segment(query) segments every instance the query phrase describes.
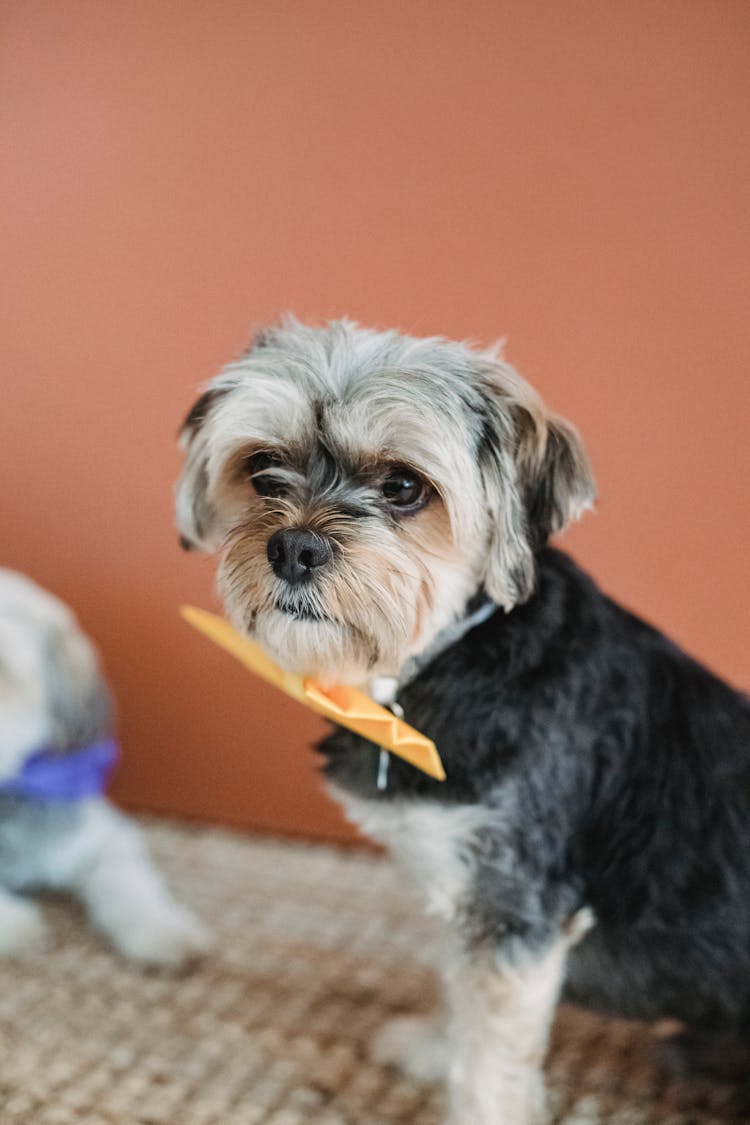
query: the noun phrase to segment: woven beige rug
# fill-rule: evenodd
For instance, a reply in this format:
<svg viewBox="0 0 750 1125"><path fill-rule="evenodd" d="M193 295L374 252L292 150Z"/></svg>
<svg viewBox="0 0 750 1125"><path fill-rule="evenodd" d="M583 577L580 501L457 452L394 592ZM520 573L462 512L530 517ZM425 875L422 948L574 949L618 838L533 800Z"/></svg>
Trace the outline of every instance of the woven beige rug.
<svg viewBox="0 0 750 1125"><path fill-rule="evenodd" d="M391 1015L427 1009L435 993L429 962L432 934L394 868L382 858L327 847L275 842L222 832L154 823L148 829L154 854L176 890L218 931L218 950L199 968L180 978L137 972L103 946L72 907L57 902L48 906L54 937L52 950L29 961L0 964L0 1125L400 1125L435 1125L440 1120L441 1094L376 1067L368 1060L367 1045L372 1033ZM548 1069L554 1125L722 1125L739 1119L721 1111L719 1093L704 1093L702 1101L668 1081L651 1063L649 1041L643 1029L564 1011L559 1019Z"/></svg>

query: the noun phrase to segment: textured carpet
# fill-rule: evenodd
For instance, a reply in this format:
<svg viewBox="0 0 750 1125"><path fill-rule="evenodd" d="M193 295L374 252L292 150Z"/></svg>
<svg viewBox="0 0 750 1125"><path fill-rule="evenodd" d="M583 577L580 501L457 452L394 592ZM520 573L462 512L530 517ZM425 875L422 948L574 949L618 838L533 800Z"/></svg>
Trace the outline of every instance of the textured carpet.
<svg viewBox="0 0 750 1125"><path fill-rule="evenodd" d="M216 928L218 949L202 966L180 978L137 972L105 948L70 905L56 902L47 907L54 934L52 950L41 956L0 965L0 1125L398 1125L437 1125L441 1111L441 1091L415 1085L368 1062L367 1045L372 1033L391 1015L427 1009L436 992L430 967L431 932L393 866L374 856L156 823L148 827L153 852L175 889ZM557 1023L548 1069L554 1125L647 1125L717 1125L740 1120L722 1109L719 1091L697 1093L672 1084L652 1063L650 1040L644 1029L563 1011Z"/></svg>

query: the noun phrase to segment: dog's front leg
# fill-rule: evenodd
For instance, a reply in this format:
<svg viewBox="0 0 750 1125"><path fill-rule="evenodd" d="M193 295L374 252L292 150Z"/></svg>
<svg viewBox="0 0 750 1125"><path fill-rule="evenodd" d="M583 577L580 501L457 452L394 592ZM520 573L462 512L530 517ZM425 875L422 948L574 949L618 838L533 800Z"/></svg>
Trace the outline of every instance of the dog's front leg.
<svg viewBox="0 0 750 1125"><path fill-rule="evenodd" d="M542 1068L551 1024L561 984L569 937L563 934L541 953L528 953L510 963L502 954L486 950L463 954L448 971L447 982L451 1012L448 1083L450 1125L529 1125L543 1102Z"/></svg>

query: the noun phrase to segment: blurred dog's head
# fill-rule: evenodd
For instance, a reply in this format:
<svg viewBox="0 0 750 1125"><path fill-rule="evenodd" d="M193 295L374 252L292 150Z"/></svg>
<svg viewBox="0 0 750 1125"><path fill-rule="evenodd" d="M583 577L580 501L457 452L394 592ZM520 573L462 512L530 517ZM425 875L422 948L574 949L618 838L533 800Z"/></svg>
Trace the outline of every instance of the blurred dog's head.
<svg viewBox="0 0 750 1125"><path fill-rule="evenodd" d="M594 484L584 449L573 427L548 412L535 392L492 351L476 351L463 344L368 330L343 320L316 329L289 318L257 335L250 350L216 377L191 409L180 433L187 458L177 489L177 514L183 545L221 553L219 588L234 625L256 639L286 669L330 681L357 682L375 674L393 674L463 612L469 600L482 588L506 610L528 598L534 586L534 551L593 502Z"/></svg>

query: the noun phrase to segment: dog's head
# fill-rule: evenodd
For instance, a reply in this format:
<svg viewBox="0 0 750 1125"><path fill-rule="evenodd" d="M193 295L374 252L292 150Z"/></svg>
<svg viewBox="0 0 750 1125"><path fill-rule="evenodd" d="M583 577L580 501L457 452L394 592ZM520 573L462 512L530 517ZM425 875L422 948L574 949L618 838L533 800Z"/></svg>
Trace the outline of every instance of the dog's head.
<svg viewBox="0 0 750 1125"><path fill-rule="evenodd" d="M317 328L289 319L258 334L250 350L221 373L193 406L180 432L187 459L177 488L177 514L183 545L220 552L219 587L234 626L254 637L286 669L331 681L357 682L375 674L395 674L408 657L424 649L482 587L507 611L530 596L535 580L534 552L593 502L594 484L585 452L574 428L548 412L535 392L492 351L476 351L463 344L367 330L345 320Z"/></svg>

